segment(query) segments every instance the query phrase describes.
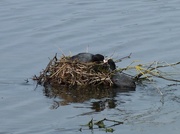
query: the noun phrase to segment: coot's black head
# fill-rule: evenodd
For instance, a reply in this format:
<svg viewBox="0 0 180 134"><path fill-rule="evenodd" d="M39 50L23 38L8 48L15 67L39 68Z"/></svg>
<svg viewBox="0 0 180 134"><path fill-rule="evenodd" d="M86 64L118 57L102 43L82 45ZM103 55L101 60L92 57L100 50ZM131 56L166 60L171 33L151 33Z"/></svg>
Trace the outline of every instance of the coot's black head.
<svg viewBox="0 0 180 134"><path fill-rule="evenodd" d="M95 54L97 55L93 55L92 58L92 62L100 62L104 60L104 56L100 54Z"/></svg>
<svg viewBox="0 0 180 134"><path fill-rule="evenodd" d="M115 70L116 68L115 62L111 59L110 59L107 61L109 65L111 70Z"/></svg>

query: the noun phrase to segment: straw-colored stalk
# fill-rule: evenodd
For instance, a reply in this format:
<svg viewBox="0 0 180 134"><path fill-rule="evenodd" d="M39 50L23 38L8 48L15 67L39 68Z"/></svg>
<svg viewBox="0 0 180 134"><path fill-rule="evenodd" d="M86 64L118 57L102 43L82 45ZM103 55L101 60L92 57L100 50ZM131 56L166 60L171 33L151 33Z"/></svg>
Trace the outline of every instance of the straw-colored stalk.
<svg viewBox="0 0 180 134"><path fill-rule="evenodd" d="M107 65L103 63L94 63L96 62L84 63L70 60L68 57L62 57L59 61L55 56L49 63L45 70L41 73L39 77L37 77L39 83L43 84L44 85L49 84L52 86L56 85L77 86L107 86L109 87L113 85L113 81L112 83L111 78L112 73L110 73L108 65Z"/></svg>

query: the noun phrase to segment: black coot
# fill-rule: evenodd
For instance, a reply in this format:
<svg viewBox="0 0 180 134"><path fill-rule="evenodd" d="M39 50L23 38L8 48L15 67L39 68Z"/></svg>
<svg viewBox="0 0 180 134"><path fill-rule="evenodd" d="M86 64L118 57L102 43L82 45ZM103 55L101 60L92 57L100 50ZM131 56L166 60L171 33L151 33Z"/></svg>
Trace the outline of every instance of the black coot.
<svg viewBox="0 0 180 134"><path fill-rule="evenodd" d="M123 89L134 91L136 87L136 85L132 77L131 77L126 74L118 72L114 72L116 73L112 76L112 80L115 86L116 86ZM116 65L114 61L111 59L110 59L106 62L108 63L110 68L112 71L116 69Z"/></svg>
<svg viewBox="0 0 180 134"><path fill-rule="evenodd" d="M112 80L115 86L125 90L131 91L135 91L136 86L135 82L132 77L131 77L126 74L118 72L117 72L113 75Z"/></svg>
<svg viewBox="0 0 180 134"><path fill-rule="evenodd" d="M116 69L116 65L114 61L111 59L110 59L106 62L108 63L111 70L115 70Z"/></svg>
<svg viewBox="0 0 180 134"><path fill-rule="evenodd" d="M72 60L77 60L81 62L100 62L104 60L104 56L100 54L94 54L96 55L89 53L80 53L71 57Z"/></svg>

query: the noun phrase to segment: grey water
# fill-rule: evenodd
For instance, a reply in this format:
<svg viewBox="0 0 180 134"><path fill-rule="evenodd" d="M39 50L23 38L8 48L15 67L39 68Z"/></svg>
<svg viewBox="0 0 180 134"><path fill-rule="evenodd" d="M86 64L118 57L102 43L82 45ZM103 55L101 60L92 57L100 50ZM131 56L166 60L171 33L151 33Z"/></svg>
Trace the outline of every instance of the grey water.
<svg viewBox="0 0 180 134"><path fill-rule="evenodd" d="M156 61L163 61L169 63L174 63L179 61L180 53L180 0L174 0L97 0L50 0L1 0L0 3L0 133L3 134L54 134L61 133L65 134L76 133L107 133L101 129L89 130L87 127L80 126L88 123L92 119L99 120L106 118L113 120L123 121L125 123L112 127L116 130L112 133L140 134L141 133L145 134L160 133L167 134L171 133L175 134L179 134L180 114L180 87L177 83L167 81L159 79L154 83L143 85L137 85L136 91L119 93L112 96L97 98L91 98L80 101L74 100L70 100L66 103L67 98L59 97L60 98L47 97L44 92L41 86L36 87L36 83L30 79L44 69L51 58L57 53L59 57L63 54L67 55L71 55L87 51L94 53L100 53L112 58L117 59L132 54L130 59L126 59L117 64L120 67L126 67L134 61L138 64L146 63ZM53 108L53 104L57 101L63 102L58 108ZM175 68L176 79L180 79L179 72L179 68ZM95 105L99 105L99 102L104 102L104 105L97 109ZM110 100L114 99L112 107L106 103ZM165 71L170 71L174 68L169 68ZM177 84L173 86L166 86L170 84ZM82 127L82 132L78 131Z"/></svg>

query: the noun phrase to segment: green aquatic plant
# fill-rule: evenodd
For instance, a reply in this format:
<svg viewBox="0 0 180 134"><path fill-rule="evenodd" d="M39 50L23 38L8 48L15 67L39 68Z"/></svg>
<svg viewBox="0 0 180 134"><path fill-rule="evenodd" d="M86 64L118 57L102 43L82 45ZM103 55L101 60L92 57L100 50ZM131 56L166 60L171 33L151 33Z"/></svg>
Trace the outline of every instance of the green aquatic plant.
<svg viewBox="0 0 180 134"><path fill-rule="evenodd" d="M86 125L81 125L85 127L87 126L87 127L92 130L99 129L106 132L111 132L111 133L115 131L113 128L115 126L123 124L123 122L121 121L113 120L105 118L101 120L96 121L92 118ZM104 124L106 124L107 121L109 125L110 123L112 124L108 126ZM83 128L78 129L82 131L83 131Z"/></svg>

